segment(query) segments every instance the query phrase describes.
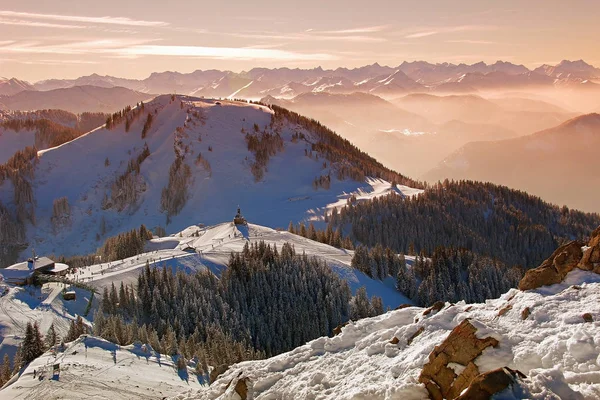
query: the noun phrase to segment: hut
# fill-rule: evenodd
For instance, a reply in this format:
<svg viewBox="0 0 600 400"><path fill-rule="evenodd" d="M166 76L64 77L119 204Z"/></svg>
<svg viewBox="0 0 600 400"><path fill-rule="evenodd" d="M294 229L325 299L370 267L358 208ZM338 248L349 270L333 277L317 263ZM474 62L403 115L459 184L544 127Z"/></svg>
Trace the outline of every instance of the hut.
<svg viewBox="0 0 600 400"><path fill-rule="evenodd" d="M237 210L237 214L235 216L233 220L233 223L236 225L247 225L247 221L243 216L241 213L241 210L239 206L238 206Z"/></svg>

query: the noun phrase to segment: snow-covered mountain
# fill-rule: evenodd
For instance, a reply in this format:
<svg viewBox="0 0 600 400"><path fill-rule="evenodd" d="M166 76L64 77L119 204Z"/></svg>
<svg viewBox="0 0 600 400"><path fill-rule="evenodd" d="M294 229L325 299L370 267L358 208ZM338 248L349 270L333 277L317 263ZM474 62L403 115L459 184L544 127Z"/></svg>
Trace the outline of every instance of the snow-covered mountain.
<svg viewBox="0 0 600 400"><path fill-rule="evenodd" d="M321 337L291 351L265 360L242 362L229 367L210 386L180 394L173 398L178 400L215 399L223 400L320 398L325 399L530 399L596 399L600 394L600 330L600 227L586 244L574 241L562 246L539 267L528 272L519 285L525 290L512 289L497 299L475 304L437 302L431 308L403 307L379 316L350 322L332 337Z"/></svg>
<svg viewBox="0 0 600 400"><path fill-rule="evenodd" d="M371 175L407 183L411 181L387 169L321 125L280 109L275 112L268 107L240 102L207 100L182 96L160 96L140 109L135 109L109 128L101 127L61 146L40 152L30 184L32 189L31 215L35 214L35 225L27 225L27 241L38 253L71 255L93 253L106 237L146 224L150 228L161 226L171 233L182 229L192 222L210 224L231 220L239 204L250 221L273 227L286 227L290 221L322 218L326 206L346 198L358 190L372 191L379 181L364 180ZM69 223L58 229L53 222L53 202L60 197L66 197L70 208ZM0 201L14 212L16 206L12 181L3 182Z"/></svg>
<svg viewBox="0 0 600 400"><path fill-rule="evenodd" d="M587 80L596 78L600 78L600 68L597 68L581 60L574 61L564 60L554 66L545 64L535 69L534 72L544 74L559 79L571 78Z"/></svg>
<svg viewBox="0 0 600 400"><path fill-rule="evenodd" d="M10 96L26 90L35 90L33 86L28 82L24 81L14 78L9 79L0 77L0 96Z"/></svg>
<svg viewBox="0 0 600 400"><path fill-rule="evenodd" d="M384 96L392 96L400 93L430 91L441 92L471 92L493 90L500 88L551 88L555 85L562 87L600 77L599 69L580 60L562 62L556 66L544 65L532 71L521 65L500 61L490 64L479 62L473 64L429 63L424 61L404 62L396 67L374 64L351 69L345 68L326 70L319 67L310 69L270 68L255 68L237 73L229 71L209 70L198 70L188 73L169 71L153 73L146 79L127 79L95 74L74 79L50 79L30 84L13 79L4 81L14 88L4 93L0 83L0 94L13 94L24 89L44 91L69 88L77 86L124 87L138 92L162 94L175 93L209 97L224 97L258 99L269 95L288 98L310 91L324 91L336 93L368 92ZM319 81L319 85L311 85Z"/></svg>

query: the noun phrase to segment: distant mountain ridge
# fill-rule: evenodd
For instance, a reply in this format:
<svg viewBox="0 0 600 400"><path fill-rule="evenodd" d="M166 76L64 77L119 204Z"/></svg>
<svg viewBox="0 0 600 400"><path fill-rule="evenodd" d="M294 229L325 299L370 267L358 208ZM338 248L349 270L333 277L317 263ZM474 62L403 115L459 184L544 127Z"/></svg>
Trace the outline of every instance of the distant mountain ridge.
<svg viewBox="0 0 600 400"><path fill-rule="evenodd" d="M468 143L441 162L437 167L423 177L430 181L449 179L470 179L506 185L532 193L554 203L593 212L600 212L600 207L597 200L600 195L600 178L593 167L593 162L598 156L600 145L600 114L593 113L571 119L556 127L518 138L497 141Z"/></svg>
<svg viewBox="0 0 600 400"><path fill-rule="evenodd" d="M514 87L566 85L587 82L600 77L600 69L581 61L565 61L554 66L544 65L532 70L524 66L503 61L488 64L481 62L472 64L432 63L423 61L405 62L396 67L384 66L377 63L352 69L342 68L325 70L320 67L309 69L273 68L256 68L238 73L218 70L198 70L188 73L169 71L153 73L146 79L128 79L94 74L73 79L49 79L32 84L12 79L9 87L0 80L0 94L12 95L24 90L44 91L86 85L105 87L121 86L138 92L159 94L176 93L210 97L231 97L260 98L270 95L277 97L293 97L304 92L319 91L346 93L361 91L387 96L419 91L461 92L494 89L501 86Z"/></svg>

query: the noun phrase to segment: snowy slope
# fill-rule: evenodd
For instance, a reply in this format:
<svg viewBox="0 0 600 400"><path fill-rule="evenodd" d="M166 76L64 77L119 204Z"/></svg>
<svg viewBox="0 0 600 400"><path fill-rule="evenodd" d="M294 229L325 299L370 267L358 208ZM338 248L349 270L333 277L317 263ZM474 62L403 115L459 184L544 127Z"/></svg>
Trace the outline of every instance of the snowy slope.
<svg viewBox="0 0 600 400"><path fill-rule="evenodd" d="M286 227L289 222L312 218L317 211L321 217L328 204L335 203L360 189L364 192L372 192L374 183L380 185L381 181L358 182L349 180L338 181L330 163L323 167L323 160L305 156L305 150L310 151L313 134L288 122L280 127L285 149L270 158L264 178L256 183L249 167L255 156L248 150L243 130L252 132L255 123L261 130L270 124L272 111L266 107L237 102L197 99L179 96L172 102L170 96L161 96L145 106L144 114L132 123L128 133L122 123L109 130L102 127L61 146L41 152L35 175L34 186L36 225L28 227L29 249L21 254L29 254L32 247L40 254L74 255L94 252L106 237L144 225L150 228L165 226L168 233L176 232L194 223L213 224L231 220L238 204L250 222L273 227ZM103 209L102 203L118 176L124 173L130 160L140 153L146 142L152 154L141 164L140 175L145 185L136 203L120 212L113 208ZM188 188L188 199L184 208L166 226L166 215L161 209L161 192L168 185L170 167L175 159L175 148L185 155L185 163L190 166L193 179ZM53 200L67 196L71 211L71 224L57 230L51 224ZM312 185L315 178L329 173L332 177L330 189L315 190ZM154 121L145 139L140 138L147 112L155 112ZM0 200L3 204L14 207L11 190L0 190ZM199 153L210 163L211 173L194 161ZM292 135L297 132L305 134L306 140L292 140Z"/></svg>
<svg viewBox="0 0 600 400"><path fill-rule="evenodd" d="M418 381L418 377L432 350L444 340L450 331L467 317L478 329L478 338L491 336L499 340L499 346L486 348L476 362L482 372L505 366L519 370L528 376L512 396L507 389L501 398L563 399L600 399L600 275L577 270L570 273L564 283L525 292L512 289L500 298L481 304L468 305L463 302L453 305L447 304L441 311L424 316L424 309L413 307L389 312L380 316L358 321L343 328L342 333L332 338L322 337L288 352L269 359L236 364L208 388L186 392L174 398L180 400L205 399L239 399L233 388L239 379L248 378L249 399L428 399L428 393ZM531 315L523 321L520 314L525 307L531 308ZM425 330L409 345L408 340L420 327ZM585 324L582 313L590 313L595 322ZM513 308L500 317L499 311L510 304ZM395 337L399 339L397 345L389 342Z"/></svg>
<svg viewBox="0 0 600 400"><path fill-rule="evenodd" d="M4 286L0 287L0 293L7 292L0 297L0 358L5 354L13 355L18 345L24 337L27 322L38 322L41 331L44 335L53 322L57 332L61 337L67 333L70 321L75 319L77 315L84 315L90 296L90 291L77 288L68 289L76 291L77 301L64 301L60 293L63 287L60 283L49 283L41 287L12 287Z"/></svg>
<svg viewBox="0 0 600 400"><path fill-rule="evenodd" d="M230 222L204 228L191 226L182 231L181 235L175 234L170 237L152 240L147 246L149 252L123 260L89 266L81 269L71 277L90 284L100 290L114 283L117 287L121 282L136 284L138 276L147 261L153 266L184 270L189 273L207 268L218 276L227 265L231 252L240 252L246 243L252 243L263 241L280 249L284 243L291 243L298 254L305 253L309 256L315 256L323 260L343 279L347 281L353 293L359 288L364 286L369 296L376 295L382 298L384 305L392 308L412 302L395 289L395 281L392 277L382 281L372 279L356 269L350 267L353 251L333 247L284 231L278 231L267 227L251 224L247 227L237 227ZM186 247L194 247L195 252L183 251ZM411 264L415 258L407 257L407 262ZM191 236L197 233L199 237Z"/></svg>
<svg viewBox="0 0 600 400"><path fill-rule="evenodd" d="M0 392L0 399L80 399L87 398L116 400L143 399L163 399L188 388L201 388L201 383L191 369L187 371L178 371L172 358L135 345L120 346L92 336L84 336L67 345L66 350L55 355L50 351L35 360L23 371L18 380ZM52 379L52 366L56 363L60 363L60 374L58 379Z"/></svg>

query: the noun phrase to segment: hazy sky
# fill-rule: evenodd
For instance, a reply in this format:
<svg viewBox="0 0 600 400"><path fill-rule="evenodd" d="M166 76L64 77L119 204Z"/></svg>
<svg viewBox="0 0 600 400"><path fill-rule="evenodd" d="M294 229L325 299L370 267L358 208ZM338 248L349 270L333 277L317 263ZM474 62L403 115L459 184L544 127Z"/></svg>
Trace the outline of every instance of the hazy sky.
<svg viewBox="0 0 600 400"><path fill-rule="evenodd" d="M2 0L0 7L0 75L34 81L50 78L72 78L93 73L145 79L151 72L170 70L185 72L212 68L239 71L258 66L273 67L277 66L334 68L340 66L353 67L374 63L397 65L403 61L422 60L433 62L493 62L499 59L536 67L543 63L556 63L563 59L582 59L600 66L600 0L368 0L304 0L300 1L232 0L157 1L151 0Z"/></svg>

